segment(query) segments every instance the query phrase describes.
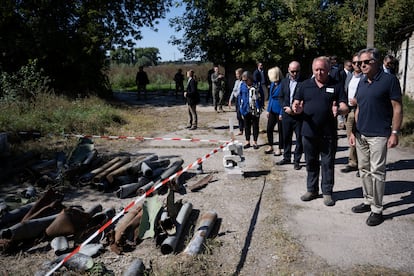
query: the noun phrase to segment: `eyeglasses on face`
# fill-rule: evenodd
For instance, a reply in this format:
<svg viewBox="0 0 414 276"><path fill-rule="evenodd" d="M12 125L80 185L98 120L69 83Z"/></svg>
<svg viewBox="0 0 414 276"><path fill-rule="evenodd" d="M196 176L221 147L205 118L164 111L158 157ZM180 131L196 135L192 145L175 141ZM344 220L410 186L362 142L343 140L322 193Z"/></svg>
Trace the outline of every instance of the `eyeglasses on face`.
<svg viewBox="0 0 414 276"><path fill-rule="evenodd" d="M367 65L374 62L374 59L367 59L369 60L358 61L357 65L360 66L363 64Z"/></svg>
<svg viewBox="0 0 414 276"><path fill-rule="evenodd" d="M358 61L352 61L353 66L354 65L357 65L358 63Z"/></svg>
<svg viewBox="0 0 414 276"><path fill-rule="evenodd" d="M290 73L294 74L295 73L299 73L301 71L297 70L291 70Z"/></svg>

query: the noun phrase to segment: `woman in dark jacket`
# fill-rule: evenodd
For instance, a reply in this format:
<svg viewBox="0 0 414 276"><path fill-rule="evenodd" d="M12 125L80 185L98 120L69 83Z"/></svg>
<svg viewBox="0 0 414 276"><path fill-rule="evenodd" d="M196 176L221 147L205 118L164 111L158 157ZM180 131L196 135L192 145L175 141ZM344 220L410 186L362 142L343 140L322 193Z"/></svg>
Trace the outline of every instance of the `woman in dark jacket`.
<svg viewBox="0 0 414 276"><path fill-rule="evenodd" d="M186 97L188 112L188 121L187 128L191 130L193 130L197 129L198 117L197 118L196 105L199 103L200 99L199 94L197 88L197 82L195 78L194 72L195 71L191 70L186 72L188 73L187 74L188 80L186 92L184 94L185 99Z"/></svg>

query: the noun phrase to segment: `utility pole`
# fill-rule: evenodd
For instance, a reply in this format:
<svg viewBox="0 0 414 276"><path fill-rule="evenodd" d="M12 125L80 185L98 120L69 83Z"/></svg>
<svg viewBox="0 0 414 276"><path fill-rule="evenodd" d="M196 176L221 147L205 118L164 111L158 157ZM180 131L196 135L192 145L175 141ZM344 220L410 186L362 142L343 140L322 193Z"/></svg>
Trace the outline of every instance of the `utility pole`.
<svg viewBox="0 0 414 276"><path fill-rule="evenodd" d="M373 48L374 46L374 40L375 20L375 0L368 0L368 18L367 37L367 48Z"/></svg>

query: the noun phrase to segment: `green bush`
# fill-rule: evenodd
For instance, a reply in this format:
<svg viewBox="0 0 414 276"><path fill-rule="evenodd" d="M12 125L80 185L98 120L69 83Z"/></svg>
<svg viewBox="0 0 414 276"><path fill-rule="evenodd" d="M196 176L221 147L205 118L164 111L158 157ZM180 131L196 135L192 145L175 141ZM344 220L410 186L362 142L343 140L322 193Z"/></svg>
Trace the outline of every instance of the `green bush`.
<svg viewBox="0 0 414 276"><path fill-rule="evenodd" d="M49 77L44 74L43 69L38 67L38 63L37 59L33 60L30 60L28 64L20 68L16 73L10 74L6 72L1 73L0 89L1 93L1 98L0 98L2 102L12 102L21 101L35 97L38 93L50 90L49 85L51 81Z"/></svg>

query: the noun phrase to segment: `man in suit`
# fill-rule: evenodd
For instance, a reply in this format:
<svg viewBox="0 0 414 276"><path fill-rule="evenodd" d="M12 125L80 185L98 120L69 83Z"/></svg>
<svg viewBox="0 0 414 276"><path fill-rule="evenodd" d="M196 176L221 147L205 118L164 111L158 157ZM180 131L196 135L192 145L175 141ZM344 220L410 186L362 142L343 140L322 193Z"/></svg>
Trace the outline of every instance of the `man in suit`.
<svg viewBox="0 0 414 276"><path fill-rule="evenodd" d="M281 81L281 90L279 96L279 101L281 104L283 109L282 118L282 123L284 147L283 159L275 163L278 165L291 164L292 146L292 137L294 132L296 137L296 142L293 161L294 161L294 169L297 170L301 169L300 162L303 151L301 131L302 123L302 114L294 114L291 107L293 100L296 87L303 81L303 79L300 74L301 67L299 62L295 61L291 61L288 67L288 76Z"/></svg>
<svg viewBox="0 0 414 276"><path fill-rule="evenodd" d="M267 72L264 70L263 63L259 62L257 63L257 67L253 74L253 78L254 84L259 85L261 86L264 94L265 100L266 101L268 101L269 97L268 87L270 83L270 82L268 78Z"/></svg>

